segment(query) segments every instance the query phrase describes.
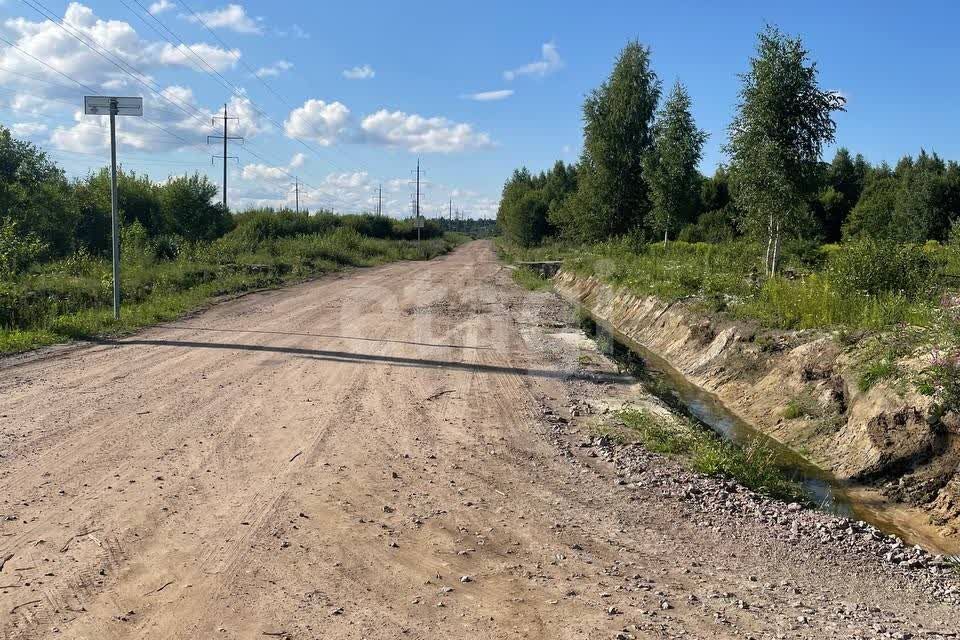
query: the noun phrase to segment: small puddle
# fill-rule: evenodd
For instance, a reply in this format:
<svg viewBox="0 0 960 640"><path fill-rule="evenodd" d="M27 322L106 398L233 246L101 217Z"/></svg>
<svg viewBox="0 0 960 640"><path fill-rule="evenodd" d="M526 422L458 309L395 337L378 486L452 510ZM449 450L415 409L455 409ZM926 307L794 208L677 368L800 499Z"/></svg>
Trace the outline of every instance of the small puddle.
<svg viewBox="0 0 960 640"><path fill-rule="evenodd" d="M639 379L649 382L648 390L679 412L695 419L725 438L744 446L758 441L771 452L777 465L785 475L802 485L812 501L825 511L867 522L888 534L895 534L909 544L917 544L935 553L954 554L960 552L960 542L945 539L937 534L935 527L926 523L926 516L914 508L888 503L873 489L843 481L810 462L784 444L756 429L731 411L714 395L693 384L661 357L592 315L587 308L578 307L582 330L597 342L599 349Z"/></svg>

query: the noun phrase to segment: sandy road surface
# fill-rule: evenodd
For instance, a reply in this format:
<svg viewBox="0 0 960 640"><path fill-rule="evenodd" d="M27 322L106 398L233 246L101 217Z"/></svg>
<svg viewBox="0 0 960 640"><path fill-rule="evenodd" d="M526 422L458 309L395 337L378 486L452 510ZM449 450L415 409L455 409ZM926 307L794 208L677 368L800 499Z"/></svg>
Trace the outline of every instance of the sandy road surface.
<svg viewBox="0 0 960 640"><path fill-rule="evenodd" d="M838 606L868 612L887 630L920 619L931 627L960 629L958 613L901 584L887 583L850 561L810 558L775 539L735 544L709 526L686 520L674 502L637 499L594 462L569 460L549 438L542 407L562 413L576 385L564 378L571 359L557 356L539 320L544 299L515 289L487 243L479 241L431 263L400 263L226 302L194 317L115 342L72 348L0 364L0 561L9 556L0 572L0 638L595 638L668 637L871 637L882 632L828 613Z"/></svg>

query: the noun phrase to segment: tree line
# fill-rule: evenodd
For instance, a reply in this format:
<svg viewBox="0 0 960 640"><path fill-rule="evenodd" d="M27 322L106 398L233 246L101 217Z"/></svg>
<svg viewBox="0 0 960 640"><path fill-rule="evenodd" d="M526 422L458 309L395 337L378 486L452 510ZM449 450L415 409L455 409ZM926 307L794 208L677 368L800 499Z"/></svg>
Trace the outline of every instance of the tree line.
<svg viewBox="0 0 960 640"><path fill-rule="evenodd" d="M776 272L783 241L799 239L827 244L865 236L876 240L913 243L948 240L960 215L960 165L923 150L915 157L906 156L892 168L886 164L872 165L861 155L840 147L830 162L822 161L823 148L835 141L836 125L832 115L845 109L845 99L838 93L820 88L817 65L801 41L768 25L758 36L756 50L740 80L739 100L724 149L728 162L706 177L698 171L707 134L695 125L689 91L678 81L663 98L661 82L651 65L651 49L633 40L621 50L610 76L585 99L583 151L577 164L558 162L549 170L535 175L525 168L515 170L505 184L498 213L499 227L510 240L526 247L555 239L583 243L628 235L642 242L671 239L716 243L746 236L764 243L765 270Z"/></svg>
<svg viewBox="0 0 960 640"><path fill-rule="evenodd" d="M111 210L111 187L109 169L103 168L79 179L68 179L64 171L40 149L31 143L14 138L8 128L0 126L0 256L8 271L34 262L60 258L81 250L97 255L108 251L110 244ZM220 205L211 203L219 188L206 177L198 173L174 177L162 183L156 183L147 176L121 170L118 174L118 196L122 222L125 227L136 226L151 238L173 241L187 237L193 241L209 241L221 236L233 227L233 219Z"/></svg>

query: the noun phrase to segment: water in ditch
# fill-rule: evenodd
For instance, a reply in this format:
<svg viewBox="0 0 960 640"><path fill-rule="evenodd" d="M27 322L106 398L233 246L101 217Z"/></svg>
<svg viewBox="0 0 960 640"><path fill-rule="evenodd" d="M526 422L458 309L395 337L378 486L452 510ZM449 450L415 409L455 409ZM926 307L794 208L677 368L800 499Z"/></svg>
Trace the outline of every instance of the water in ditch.
<svg viewBox="0 0 960 640"><path fill-rule="evenodd" d="M723 437L745 447L759 441L771 452L777 465L785 475L799 483L807 491L811 501L822 509L842 516L855 518L872 524L884 532L897 535L909 544L918 544L933 552L948 554L960 554L960 544L940 537L921 512L912 508L888 503L870 488L847 483L811 463L785 445L754 428L725 407L718 398L690 382L661 357L590 314L588 310L580 308L581 328L597 342L602 351L638 378L650 381L649 389L677 411L698 421Z"/></svg>

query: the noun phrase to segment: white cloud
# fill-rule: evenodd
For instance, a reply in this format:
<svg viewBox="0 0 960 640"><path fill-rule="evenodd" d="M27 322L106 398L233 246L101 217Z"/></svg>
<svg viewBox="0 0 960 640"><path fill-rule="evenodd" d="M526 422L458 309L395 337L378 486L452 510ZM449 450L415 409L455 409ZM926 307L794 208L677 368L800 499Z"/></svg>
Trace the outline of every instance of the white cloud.
<svg viewBox="0 0 960 640"><path fill-rule="evenodd" d="M206 67L199 62L198 58L203 59L209 66L217 71L222 71L234 66L241 54L238 49L228 50L204 43L199 43L187 46L182 44L175 46L169 43L165 43L159 46L159 61L163 64L173 66L184 66L200 72L206 72Z"/></svg>
<svg viewBox="0 0 960 640"><path fill-rule="evenodd" d="M361 66L356 66L345 70L341 73L346 79L355 80L359 80L372 79L376 74L375 70L368 64L365 64Z"/></svg>
<svg viewBox="0 0 960 640"><path fill-rule="evenodd" d="M289 178L288 174L281 168L260 164L248 164L243 167L241 176L246 180L266 181L283 181Z"/></svg>
<svg viewBox="0 0 960 640"><path fill-rule="evenodd" d="M554 43L550 42L543 44L541 48L541 59L512 70L505 71L503 75L506 80L511 81L520 76L528 75L538 77L543 77L553 73L560 69L564 64Z"/></svg>
<svg viewBox="0 0 960 640"><path fill-rule="evenodd" d="M282 73L288 71L294 67L293 63L281 59L269 65L259 68L254 75L261 78L266 77L273 77L278 76Z"/></svg>
<svg viewBox="0 0 960 640"><path fill-rule="evenodd" d="M21 123L14 123L10 128L15 136L27 138L32 137L47 131L47 125L41 123L31 122L25 122Z"/></svg>
<svg viewBox="0 0 960 640"><path fill-rule="evenodd" d="M149 8L149 12L154 15L162 13L171 9L175 7L175 3L174 3L169 0L158 0L152 3Z"/></svg>
<svg viewBox="0 0 960 640"><path fill-rule="evenodd" d="M484 102L489 101L496 101L503 100L510 97L514 94L514 90L508 89L498 90L474 93L465 95L464 98L471 100Z"/></svg>
<svg viewBox="0 0 960 640"><path fill-rule="evenodd" d="M228 102L228 115L239 118L231 123L230 135L234 135L251 138L265 131L272 130L272 125L263 117L262 112L255 108L250 100L245 97L233 96Z"/></svg>
<svg viewBox="0 0 960 640"><path fill-rule="evenodd" d="M185 16L188 21L196 23L202 21L211 28L221 28L231 30L239 33L259 35L263 33L259 20L250 17L243 6L238 4L229 4L222 8L193 15Z"/></svg>
<svg viewBox="0 0 960 640"><path fill-rule="evenodd" d="M489 147L493 144L488 134L475 131L471 125L464 123L456 123L442 117L426 118L420 115L382 109L364 118L361 125L366 139L372 143L403 148L413 152L430 152L449 153L468 149Z"/></svg>
<svg viewBox="0 0 960 640"><path fill-rule="evenodd" d="M241 171L242 178L246 180L257 181L279 181L291 179L290 170L302 167L306 159L303 153L296 153L291 159L289 165L285 168L256 163L245 165Z"/></svg>
<svg viewBox="0 0 960 640"><path fill-rule="evenodd" d="M51 21L32 22L24 18L7 19L4 24L19 48L65 74L90 87L112 92L126 91L142 93L146 91L133 77L105 61L81 40L86 40L97 48L108 51L114 57L146 74L157 68L186 66L196 68L196 60L184 46L178 48L166 42L144 40L129 23L118 20L105 20L97 17L90 8L78 2L70 2L62 19L68 30ZM62 77L12 47L1 47L0 52L0 84L8 88L14 87L30 94L76 100L78 89L66 86ZM213 66L224 69L234 64L239 53L203 43L198 43L190 46ZM18 74L43 78L36 81ZM73 37L69 31L75 32L79 37Z"/></svg>
<svg viewBox="0 0 960 640"><path fill-rule="evenodd" d="M330 145L346 132L350 119L350 110L340 102L327 102L317 99L309 99L300 107L294 109L284 123L286 133L289 137L309 139L324 146Z"/></svg>
<svg viewBox="0 0 960 640"><path fill-rule="evenodd" d="M368 184L368 174L364 171L357 171L355 172L331 173L325 179L325 184L344 189L355 189Z"/></svg>
<svg viewBox="0 0 960 640"><path fill-rule="evenodd" d="M207 110L198 104L191 89L183 86L174 85L163 89L162 94L168 99L184 107L183 111L158 101L149 112L150 122L143 118L120 118L117 127L117 137L121 152L125 148L147 151L167 152L206 144L206 135L214 132L204 127L220 110ZM61 150L87 152L107 149L109 144L108 133L105 119L97 116L85 116L78 110L74 115L74 122L69 125L60 125L54 128L50 135L49 145ZM230 134L250 138L267 129L246 98L233 97L228 103L228 110L231 115L238 115L240 120L233 124Z"/></svg>

